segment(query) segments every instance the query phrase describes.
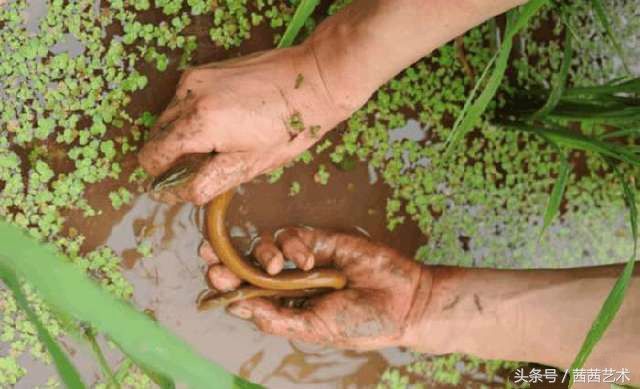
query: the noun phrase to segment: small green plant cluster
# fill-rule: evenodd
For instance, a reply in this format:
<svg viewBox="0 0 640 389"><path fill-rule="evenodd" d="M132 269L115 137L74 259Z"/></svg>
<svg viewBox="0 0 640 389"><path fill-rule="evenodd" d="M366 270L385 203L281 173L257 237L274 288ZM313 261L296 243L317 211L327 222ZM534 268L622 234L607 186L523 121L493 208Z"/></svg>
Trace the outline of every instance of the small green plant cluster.
<svg viewBox="0 0 640 389"><path fill-rule="evenodd" d="M140 72L145 61L162 73L170 67L184 67L197 47L195 36L184 34L192 15L204 14L212 9L211 1L175 0L135 1L113 0L107 3L97 3L92 0L39 2L18 0L0 3L0 40L4 44L0 59L0 217L25 230L34 238L52 243L78 269L94 278L105 291L118 298L129 299L133 288L122 275L119 257L108 247L101 247L89 252L81 251L85 232L65 227L65 215L71 211L79 211L87 218L101 213L84 198L87 186L121 177L124 156L135 151L155 121L155 116L146 111L139 119L132 118L126 110L131 94L146 87L149 79ZM58 336L73 334L75 323L58 310L55 315L27 284L22 284L10 271L1 275L11 292L2 289L0 340L8 345L0 360L0 386L15 385L27 372L19 363L26 353L43 362L54 360L67 384L75 388L80 381L55 341ZM90 327L86 325L86 334L80 337L89 342L103 371L103 379L134 387L148 387L163 380L125 358L114 374L104 359ZM147 175L139 168L129 174L128 184L109 193L108 197L116 211L129 203ZM143 22L145 12L160 9L168 17L158 23ZM150 241L140 241L136 249L144 258L153 254ZM287 30L287 36L293 38L304 24L304 20L289 17L295 26L294 32ZM303 10L313 11L316 4L305 0ZM106 33L113 26L118 26L122 33ZM53 387L59 384L53 379L46 385ZM273 18L282 17L278 12L272 11ZM5 266L8 259L3 257L0 264ZM113 382L97 386L112 387Z"/></svg>
<svg viewBox="0 0 640 389"><path fill-rule="evenodd" d="M181 63L185 63L194 48L195 38L180 34L191 20L185 15L157 25L137 22L137 13L150 7L148 2L127 3L115 0L96 9L93 1L53 1L46 3L17 0L0 5L0 37L4 45L0 59L0 216L25 229L35 238L52 242L79 267L96 278L108 290L118 297L127 298L132 294L132 287L121 274L120 259L111 249L103 247L87 253L79 251L85 237L77 231L65 228L65 213L79 210L86 218L100 213L84 196L87 186L119 177L122 170L121 161L127 153L134 152L144 136L144 127L152 118L144 114L139 122L132 119L125 110L132 93L144 88L148 81L136 68L142 59L152 61L161 72L168 66L169 51L182 49ZM0 386L14 384L25 372L17 362L25 352L41 359L42 347L24 314L12 309L11 298L2 290L2 340L10 345L9 352L3 356L0 371ZM34 309L53 336L61 335L56 321L39 302ZM110 194L114 207L118 208L131 201L132 193L124 187ZM123 27L122 37L105 40L107 28L118 21ZM139 169L130 176L131 186L139 185L145 174ZM36 19L38 6L46 12ZM119 131L127 125L128 132ZM27 290L28 298L34 298Z"/></svg>
<svg viewBox="0 0 640 389"><path fill-rule="evenodd" d="M434 263L506 267L551 266L592 263L626 257L630 239L629 230L619 221L625 207L618 191L610 189L617 179L601 158L587 155L584 162L588 169L579 177L571 176L565 199L572 205L566 209L565 223L556 222L553 227L556 233L541 244L529 236L538 232L550 188L559 169L554 150L534 134L506 132L491 122L494 117L522 89L538 90L560 70L563 56L562 43L565 32L558 7L542 7L540 17L533 17L514 41L513 55L509 58L514 70L513 77L501 80L496 98L490 101L462 145L445 157L446 143L473 85L463 69L453 44L445 46L405 71L381 89L361 110L351 117L339 143L331 151L331 158L336 164L354 156L370 164L394 191L387 203L388 228L392 229L409 219L414 220L429 238L429 242L417 253L418 258ZM490 64L501 42L496 42L498 26L490 22L466 33L463 39L464 55L478 76ZM592 85L608 69L608 80L620 76L623 69L614 67L615 59L609 57L597 62L587 62L593 53L577 43L570 73L576 85ZM591 16L589 4L579 3L571 11L572 17L581 20L580 28L596 32L588 47L610 45ZM402 128L412 116L423 126L423 140L391 139L389 129ZM606 246L568 237L590 236L594 234L606 234L612 238ZM535 39L536 32L548 24L545 20L558 21L551 30L552 38L544 40ZM615 235L610 232L610 225L617 225ZM585 254L580 258L575 256L576 251ZM471 237L468 244L460 237Z"/></svg>
<svg viewBox="0 0 640 389"><path fill-rule="evenodd" d="M240 46L243 42L251 37L251 29L267 22L270 27L277 30L281 30L290 23L297 5L302 2L299 0L218 0L212 5L213 13L213 26L210 30L210 37L215 42L226 49ZM313 18L307 18L304 25L307 32L311 31L315 25ZM281 40L281 36L278 32L274 37L274 44Z"/></svg>
<svg viewBox="0 0 640 389"><path fill-rule="evenodd" d="M476 357L459 354L450 354L445 356L434 356L416 355L416 360L408 365L398 368L388 368L381 377L377 389L428 388L435 385L440 386L459 387L463 382L466 378L465 387L476 387L481 388L498 387L511 388L515 387L508 380L509 373L520 366L520 363L495 360L483 360ZM482 378L473 378L480 373Z"/></svg>

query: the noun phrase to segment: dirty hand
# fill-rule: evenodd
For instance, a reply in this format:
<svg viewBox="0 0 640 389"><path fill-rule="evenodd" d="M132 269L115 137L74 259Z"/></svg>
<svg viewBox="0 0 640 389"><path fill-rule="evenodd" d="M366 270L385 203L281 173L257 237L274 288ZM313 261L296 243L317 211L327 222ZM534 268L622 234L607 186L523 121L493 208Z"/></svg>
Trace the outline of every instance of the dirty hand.
<svg viewBox="0 0 640 389"><path fill-rule="evenodd" d="M309 43L290 48L273 50L223 62L206 65L184 71L174 98L151 130L150 138L139 154L139 162L152 176L157 176L172 166L180 157L192 154L210 154L184 182L171 188L165 196L165 200L180 200L203 204L225 191L288 162L315 143L321 136L350 115L358 104L338 103L333 98L335 90L329 90Z"/></svg>
<svg viewBox="0 0 640 389"><path fill-rule="evenodd" d="M285 308L268 299L258 298L235 303L228 308L229 312L239 317L252 320L259 329L267 333L298 340L341 348L364 350L395 346L409 346L408 330L415 318L421 317L424 306L421 301L424 296L429 294L432 279L425 267L393 250L362 237L305 228L287 228L278 233L275 239L264 234L254 248L253 254L270 275L282 271L284 258L292 260L298 267L307 270L315 266L332 265L348 277L347 288L311 298L303 308ZM210 265L208 276L214 287L222 291L230 291L240 286L241 280L219 262L208 243L201 245L200 254Z"/></svg>

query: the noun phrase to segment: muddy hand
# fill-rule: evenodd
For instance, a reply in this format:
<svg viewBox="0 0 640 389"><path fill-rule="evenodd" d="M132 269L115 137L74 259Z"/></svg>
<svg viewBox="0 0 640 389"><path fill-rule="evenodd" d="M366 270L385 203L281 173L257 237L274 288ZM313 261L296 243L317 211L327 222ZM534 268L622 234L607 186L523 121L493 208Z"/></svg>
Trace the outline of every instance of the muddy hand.
<svg viewBox="0 0 640 389"><path fill-rule="evenodd" d="M429 280L423 266L387 247L360 237L304 228L289 228L280 232L275 239L265 236L256 244L253 254L268 272L274 274L282 269L285 258L291 260L299 267L305 269L332 264L348 277L348 288L309 299L304 308L285 308L268 299L259 298L235 303L228 308L230 312L239 317L252 320L260 330L272 334L307 342L352 349L371 349L401 345L410 321L410 315L418 284ZM204 243L199 253L210 265L208 275L213 286L222 291L233 290L241 285L240 279L218 262L209 245Z"/></svg>
<svg viewBox="0 0 640 389"><path fill-rule="evenodd" d="M201 205L209 201L215 196L260 174L274 169L291 160L316 142L323 134L348 117L355 108L336 104L323 81L308 44L295 47L265 52L220 63L207 65L185 71L179 83L174 99L160 116L139 156L140 163L150 174L157 177L166 172L186 155L199 154L204 157L192 173L176 184L161 187L170 194L164 199L188 201Z"/></svg>

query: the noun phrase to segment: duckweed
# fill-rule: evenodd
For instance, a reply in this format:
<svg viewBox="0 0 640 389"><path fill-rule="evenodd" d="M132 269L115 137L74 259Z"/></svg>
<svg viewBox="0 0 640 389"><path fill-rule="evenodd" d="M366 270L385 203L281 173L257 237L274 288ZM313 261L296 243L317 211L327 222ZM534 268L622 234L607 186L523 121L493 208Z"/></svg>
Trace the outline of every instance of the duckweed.
<svg viewBox="0 0 640 389"><path fill-rule="evenodd" d="M293 181L290 186L289 192L289 196L293 197L300 193L301 187L300 183L297 181Z"/></svg>
<svg viewBox="0 0 640 389"><path fill-rule="evenodd" d="M126 299L131 296L132 287L121 274L119 257L107 246L88 252L80 251L85 238L82 233L64 226L68 212L78 212L88 218L102 213L85 198L85 192L90 185L121 177L125 155L135 152L156 119L152 113L145 112L135 120L126 110L131 94L146 88L149 79L140 71L142 62L147 62L161 72L169 68L186 66L197 47L196 37L185 33L193 15L210 14L221 23L230 15L234 19L247 12L246 2L220 2L216 8L210 0L175 0L135 1L113 0L107 3L84 0L69 2L54 0L46 2L11 0L0 4L0 106L0 216L28 230L33 237L53 243L80 267L99 281L107 290ZM26 372L18 361L28 354L39 360L49 361L30 322L17 310L9 292L2 293L0 339L9 346L0 358L0 386L14 385ZM131 202L135 192L141 190L146 175L142 169L137 169L128 176L128 184L107 194L114 208L119 209ZM270 0L256 2L272 25L283 25L294 8L287 3ZM42 321L54 336L62 335L59 324L43 304L34 304ZM155 23L145 22L144 13L159 8L166 16L165 20ZM223 41L238 44L248 36L241 32L232 36L222 35ZM149 382L133 369L121 373L138 383ZM151 246L142 241L137 249L144 256L151 255ZM259 14L250 17L253 24L263 23ZM55 378L48 386L57 386ZM247 25L241 20L238 24L242 28Z"/></svg>
<svg viewBox="0 0 640 389"><path fill-rule="evenodd" d="M324 164L320 164L314 176L314 181L319 184L323 185L327 185L330 177L330 173L329 172Z"/></svg>
<svg viewBox="0 0 640 389"><path fill-rule="evenodd" d="M624 220L625 212L615 177L598 156L579 154L586 167L585 172L570 179L565 197L571 205L564 214L564 220L553 224L554 234L541 245L532 237L538 231L548 194L560 166L551 149L538 139L526 134L506 132L490 122L520 90L539 91L559 68L562 58L560 43L564 29L553 10L546 10L519 38L513 63L514 79L504 80L496 100L484 115L477 130L466 139L466 147L459 150L449 159L443 158L443 144L472 85L457 59L453 45L446 45L405 71L378 91L364 107L349 119L340 143L331 150L330 157L337 164L349 157L356 157L370 164L394 191L387 203L388 228L392 229L411 218L430 239L416 254L419 259L433 263L510 267L565 266L616 261L626 258L631 242ZM622 76L623 69L616 65L615 56L597 23L589 18L589 4L574 4L569 14L574 21L572 28L591 39L578 42L570 74L571 85L591 85ZM475 70L482 70L492 55L489 43L496 39L490 23L467 32L463 39L467 60ZM408 118L417 118L423 127L424 141L405 139L391 140L388 129L405 127ZM551 39L544 41L534 39L535 33L541 28L543 20L555 20ZM624 2L617 2L619 14L638 12ZM620 32L630 36L638 27L636 21L629 21L635 28L623 27ZM611 239L606 243L585 238L604 234ZM593 131L603 131L595 125Z"/></svg>
<svg viewBox="0 0 640 389"><path fill-rule="evenodd" d="M367 104L348 120L339 142L321 141L315 148L315 153L328 153L335 164L355 158L368 162L392 189L386 208L389 229L412 219L430 239L415 255L428 263L506 267L557 266L597 263L625 258L630 242L619 185L611 185L615 178L601 160L583 153L574 156L585 167L579 175L571 175L565 196L569 204L562 219L549 227L554 233L541 246L535 239L549 192L561 164L545 144L531 135L502 131L491 122L519 90L535 91L545 87L562 62L561 36L567 32L556 11L548 9L518 37L512 62L513 76L503 82L497 97L465 144L449 160L442 159L443 143L472 85L456 56L454 45L446 45L408 69L381 88ZM186 33L193 16L211 14L210 39L223 48L237 47L251 37L251 28L265 24L280 32L290 19L297 1L259 0L142 0L133 2L113 0L98 7L93 0L34 2L14 0L0 3L0 35L3 45L0 61L0 215L27 230L33 237L51 242L113 294L129 299L133 289L120 272L120 259L108 246L81 253L84 235L65 227L65 214L76 210L89 217L102 213L83 197L89 185L121 177L124 156L135 151L156 118L147 111L135 120L126 110L131 94L145 88L149 82L138 66L145 60L159 71L187 65L198 46L196 37ZM562 19L578 39L569 80L573 86L597 85L625 74L601 26L590 18L589 2L576 2ZM0 386L14 385L27 373L19 362L25 355L47 362L49 357L37 339L34 328L15 305L10 293L0 290L0 341L8 345L0 358ZM466 59L476 73L486 65L496 44L495 23L489 23L470 31L463 37ZM640 16L632 1L611 0L611 7L627 21L613 26L631 62L640 60L637 41ZM129 185L109 193L114 209L126 206L147 175L138 168L128 176ZM391 139L388 130L405 126L409 118L416 118L422 126L425 140ZM38 316L55 337L65 333L48 308L29 293ZM151 381L133 365L122 363L122 384L138 387L151 387ZM435 357L431 365L412 367L425 375L451 374L440 365L458 363ZM165 20L152 25L139 16L157 7L166 15ZM313 179L325 186L330 176L326 166L321 164ZM535 39L545 20L552 22L551 39ZM151 245L143 240L136 249L142 256L152 255ZM328 9L332 15L351 1L337 0ZM268 182L275 182L284 174L282 167L269 174ZM314 155L307 150L295 161L309 164ZM121 35L109 36L106 29L116 24L122 27ZM382 379L403 383L402 375L391 372ZM301 191L298 181L291 183L291 196ZM595 123L589 131L599 134L603 129ZM306 26L310 32L315 22L311 19ZM56 387L55 378L46 385ZM596 238L608 236L608 243ZM640 176L636 170L626 174Z"/></svg>

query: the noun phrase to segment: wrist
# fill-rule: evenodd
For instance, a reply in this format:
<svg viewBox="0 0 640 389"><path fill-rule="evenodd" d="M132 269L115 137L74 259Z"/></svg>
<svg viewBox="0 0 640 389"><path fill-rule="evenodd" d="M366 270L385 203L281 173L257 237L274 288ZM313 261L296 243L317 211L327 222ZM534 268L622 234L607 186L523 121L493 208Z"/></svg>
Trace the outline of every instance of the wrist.
<svg viewBox="0 0 640 389"><path fill-rule="evenodd" d="M406 320L407 324L405 331L397 346L405 347L416 350L420 348L419 344L423 343L423 331L424 323L432 297L434 281L434 272L426 267L425 265L421 265L420 275L419 280L414 293L414 298L412 303Z"/></svg>
<svg viewBox="0 0 640 389"><path fill-rule="evenodd" d="M345 120L364 105L381 84L361 71L357 70L357 62L349 47L352 43L348 43L350 34L351 26L329 21L322 24L315 33L304 43L310 64L314 67L315 72L322 83L325 91L337 114L341 116L341 120Z"/></svg>
<svg viewBox="0 0 640 389"><path fill-rule="evenodd" d="M430 290L417 300L412 309L410 322L404 346L416 351L434 354L445 354L459 352L482 356L489 345L496 340L491 337L503 336L501 330L501 313L503 308L500 297L495 295L488 296L483 292L488 288L482 270L453 267L435 266L422 271L428 274L430 279Z"/></svg>

